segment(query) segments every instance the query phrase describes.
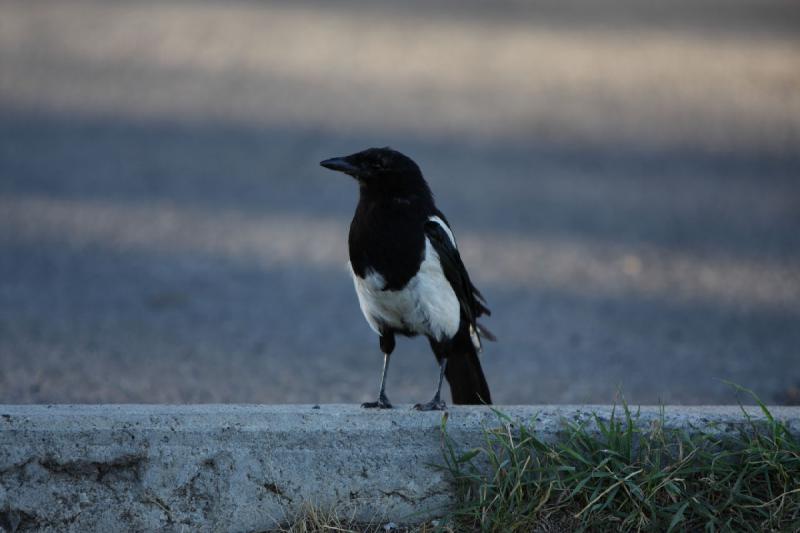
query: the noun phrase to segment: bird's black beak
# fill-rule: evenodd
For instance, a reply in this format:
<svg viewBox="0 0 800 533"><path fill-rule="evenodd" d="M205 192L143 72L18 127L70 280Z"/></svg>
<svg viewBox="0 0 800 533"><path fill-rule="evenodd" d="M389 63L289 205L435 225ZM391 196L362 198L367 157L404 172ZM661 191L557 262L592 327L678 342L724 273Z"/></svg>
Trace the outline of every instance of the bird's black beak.
<svg viewBox="0 0 800 533"><path fill-rule="evenodd" d="M337 171L345 173L350 175L354 175L358 171L357 167L350 163L346 157L337 157L321 161L320 165L326 168Z"/></svg>

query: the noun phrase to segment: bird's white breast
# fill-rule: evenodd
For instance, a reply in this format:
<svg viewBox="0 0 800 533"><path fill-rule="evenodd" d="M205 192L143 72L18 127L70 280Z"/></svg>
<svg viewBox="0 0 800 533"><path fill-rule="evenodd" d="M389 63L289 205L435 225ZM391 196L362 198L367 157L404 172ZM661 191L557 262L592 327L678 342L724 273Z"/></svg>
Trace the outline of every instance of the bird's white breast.
<svg viewBox="0 0 800 533"><path fill-rule="evenodd" d="M455 293L443 273L438 254L426 236L425 243L425 256L416 275L401 290L383 290L386 282L379 272L369 271L364 279L353 273L353 278L361 309L371 328L380 334L382 324L397 329L430 336L438 340L454 337L458 329L460 318L460 307Z"/></svg>

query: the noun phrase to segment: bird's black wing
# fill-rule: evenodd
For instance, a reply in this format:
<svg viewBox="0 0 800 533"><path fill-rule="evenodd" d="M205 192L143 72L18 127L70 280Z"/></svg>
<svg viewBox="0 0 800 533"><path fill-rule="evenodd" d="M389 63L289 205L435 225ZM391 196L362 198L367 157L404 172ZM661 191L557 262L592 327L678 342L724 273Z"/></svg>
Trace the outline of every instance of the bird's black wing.
<svg viewBox="0 0 800 533"><path fill-rule="evenodd" d="M460 303L460 307L473 331L478 333L490 340L496 340L493 334L477 322L478 317L491 314L481 293L472 283L457 249L447 232L438 221L428 220L425 224L425 233L439 256L440 261L444 274L454 291ZM437 214L438 218L447 223L442 215Z"/></svg>

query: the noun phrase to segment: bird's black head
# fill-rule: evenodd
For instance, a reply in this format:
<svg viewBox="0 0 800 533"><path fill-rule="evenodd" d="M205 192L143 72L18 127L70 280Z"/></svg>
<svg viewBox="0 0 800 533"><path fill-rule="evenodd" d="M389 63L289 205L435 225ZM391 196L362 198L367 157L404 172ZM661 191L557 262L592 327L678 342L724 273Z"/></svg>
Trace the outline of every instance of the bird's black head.
<svg viewBox="0 0 800 533"><path fill-rule="evenodd" d="M320 163L323 167L345 173L355 178L363 188L373 191L401 195L405 194L422 193L431 194L417 164L411 159L403 154L388 147L382 148L372 148L344 157L338 157L325 160Z"/></svg>

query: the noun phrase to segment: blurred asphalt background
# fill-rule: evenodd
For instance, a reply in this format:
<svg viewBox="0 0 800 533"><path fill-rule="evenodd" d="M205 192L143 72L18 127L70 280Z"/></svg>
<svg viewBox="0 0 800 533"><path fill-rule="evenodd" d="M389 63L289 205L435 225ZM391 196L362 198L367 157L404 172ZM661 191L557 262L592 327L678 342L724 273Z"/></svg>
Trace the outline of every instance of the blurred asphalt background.
<svg viewBox="0 0 800 533"><path fill-rule="evenodd" d="M774 0L369 2L351 1L1 1L0 6L0 402L356 402L374 398L381 364L376 339L360 314L346 266L346 231L358 196L354 182L318 167L318 160L389 144L418 160L458 235L467 265L495 313L486 323L501 339L485 351L483 362L497 403L611 402L621 386L630 402L731 403L736 397L717 377L752 387L769 402L786 401L800 379L800 3ZM400 340L387 389L396 403L427 400L437 371L425 340Z"/></svg>

